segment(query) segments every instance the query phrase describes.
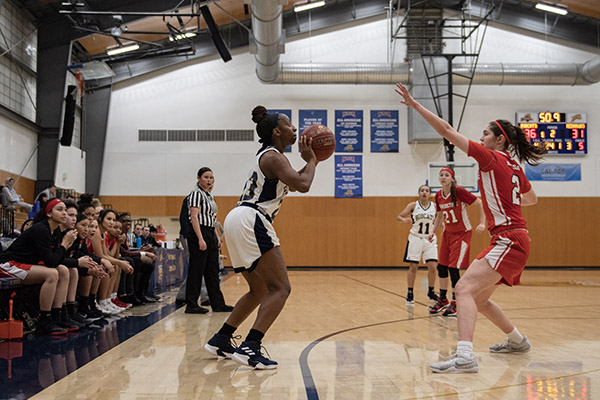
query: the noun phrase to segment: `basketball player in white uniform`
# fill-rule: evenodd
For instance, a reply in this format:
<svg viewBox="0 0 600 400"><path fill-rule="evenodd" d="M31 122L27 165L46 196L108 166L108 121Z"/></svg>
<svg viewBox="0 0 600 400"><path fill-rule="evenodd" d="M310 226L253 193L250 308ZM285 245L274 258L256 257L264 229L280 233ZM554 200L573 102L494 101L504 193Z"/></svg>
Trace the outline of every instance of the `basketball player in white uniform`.
<svg viewBox="0 0 600 400"><path fill-rule="evenodd" d="M285 147L296 142L296 129L285 114L268 114L264 106L256 106L252 113L262 147L257 154L255 164L250 173L238 205L226 217L224 227L229 252L235 272L241 272L248 283L250 290L238 301L229 317L218 332L205 344L205 349L215 355L232 359L246 365L259 369L277 369L277 362L261 355L261 342L264 335L281 311L291 290L286 267L272 223L288 191L293 190L305 193L309 190L314 177L317 160L311 145L313 140L300 137L299 146L302 158L306 161L306 166L299 171L294 170L284 153ZM239 325L257 308L259 307L256 319L248 335L238 348L232 345L232 336Z"/></svg>
<svg viewBox="0 0 600 400"><path fill-rule="evenodd" d="M430 200L431 190L426 184L419 187L419 200L409 203L397 218L399 222L412 223L412 227L409 234L404 257L404 261L408 263L409 269L407 276L407 281L408 291L406 297L406 304L414 304L414 295L413 291L418 265L421 259L425 262L428 268L428 299L437 300L437 296L434 291L437 261L437 239L434 235L430 242L429 235L432 231L436 213L435 204Z"/></svg>

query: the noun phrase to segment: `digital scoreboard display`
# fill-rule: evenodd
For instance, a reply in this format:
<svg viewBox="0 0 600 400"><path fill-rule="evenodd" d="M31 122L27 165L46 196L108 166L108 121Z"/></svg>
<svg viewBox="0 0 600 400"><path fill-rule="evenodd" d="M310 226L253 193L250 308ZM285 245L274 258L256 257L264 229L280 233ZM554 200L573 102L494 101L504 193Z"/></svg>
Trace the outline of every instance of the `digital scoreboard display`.
<svg viewBox="0 0 600 400"><path fill-rule="evenodd" d="M530 142L537 146L545 146L548 154L578 154L582 155L587 154L587 122L586 113L549 111L542 111L540 112L518 112L516 115L516 123L526 134Z"/></svg>

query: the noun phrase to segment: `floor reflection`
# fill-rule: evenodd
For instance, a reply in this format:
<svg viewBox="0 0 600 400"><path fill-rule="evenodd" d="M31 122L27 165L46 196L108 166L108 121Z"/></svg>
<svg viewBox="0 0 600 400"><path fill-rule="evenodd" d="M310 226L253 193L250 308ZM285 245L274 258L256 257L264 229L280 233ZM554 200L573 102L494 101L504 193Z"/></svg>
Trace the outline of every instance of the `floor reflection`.
<svg viewBox="0 0 600 400"><path fill-rule="evenodd" d="M6 341L0 343L0 399L9 398L24 399L32 396L106 352L169 315L176 310L175 304L168 298L164 297L162 302L127 311L125 315L109 318L98 321L96 326L90 327L58 337L40 336L33 334L28 335L19 341Z"/></svg>

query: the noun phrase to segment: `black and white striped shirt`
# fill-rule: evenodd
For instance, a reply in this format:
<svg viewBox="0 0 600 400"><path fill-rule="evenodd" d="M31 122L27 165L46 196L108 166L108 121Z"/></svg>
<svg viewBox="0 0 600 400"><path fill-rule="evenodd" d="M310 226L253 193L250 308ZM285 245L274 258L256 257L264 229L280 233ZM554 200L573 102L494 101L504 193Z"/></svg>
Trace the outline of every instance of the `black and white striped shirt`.
<svg viewBox="0 0 600 400"><path fill-rule="evenodd" d="M201 226L212 227L216 225L218 208L216 203L212 194L203 190L201 187L197 186L188 196L188 207L189 211L188 214L191 224L191 208L194 207L199 209L198 219Z"/></svg>

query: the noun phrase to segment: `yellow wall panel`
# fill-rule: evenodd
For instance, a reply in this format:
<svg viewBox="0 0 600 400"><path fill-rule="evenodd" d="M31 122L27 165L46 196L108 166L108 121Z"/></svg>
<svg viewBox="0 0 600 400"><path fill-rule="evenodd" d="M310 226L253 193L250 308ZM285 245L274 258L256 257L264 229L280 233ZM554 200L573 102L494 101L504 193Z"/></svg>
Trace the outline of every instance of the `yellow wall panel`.
<svg viewBox="0 0 600 400"><path fill-rule="evenodd" d="M409 201L416 201L416 197L370 197L359 199L342 199L304 196L286 198L274 225L281 242L283 254L289 266L324 266L328 267L367 266L385 267L405 265L403 258L408 233L410 225L397 222L396 217ZM596 236L595 229L600 221L595 211L600 207L600 199L595 197L575 198L540 198L538 205L522 208L528 223L532 244L528 266L600 266L600 257L593 249L592 241ZM112 204L118 211L128 211L137 216L178 216L183 196L102 196L101 201ZM490 237L487 232L483 234L473 234L471 246L471 259L489 244ZM222 222L229 210L235 206L238 197L216 197L219 208L218 220ZM470 207L469 214L472 225L476 226L478 219L476 208Z"/></svg>

